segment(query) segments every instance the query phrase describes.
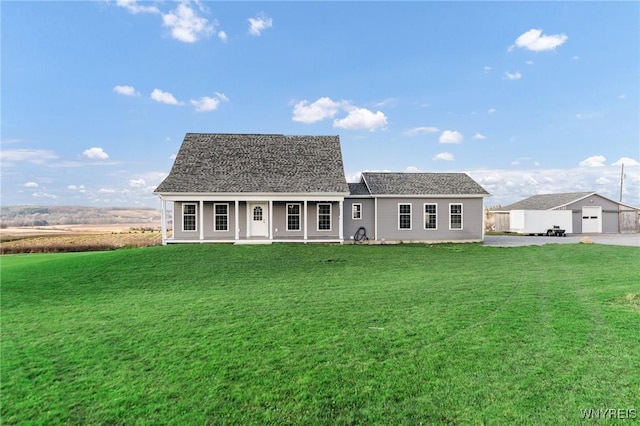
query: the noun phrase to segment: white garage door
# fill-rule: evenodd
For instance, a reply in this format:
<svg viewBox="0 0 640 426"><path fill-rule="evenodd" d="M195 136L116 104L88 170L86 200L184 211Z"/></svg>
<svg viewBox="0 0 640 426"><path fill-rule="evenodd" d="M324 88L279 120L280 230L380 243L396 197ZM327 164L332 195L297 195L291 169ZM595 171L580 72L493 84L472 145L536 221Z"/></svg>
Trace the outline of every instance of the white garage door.
<svg viewBox="0 0 640 426"><path fill-rule="evenodd" d="M590 206L588 207L582 207L582 233L602 233L602 206Z"/></svg>

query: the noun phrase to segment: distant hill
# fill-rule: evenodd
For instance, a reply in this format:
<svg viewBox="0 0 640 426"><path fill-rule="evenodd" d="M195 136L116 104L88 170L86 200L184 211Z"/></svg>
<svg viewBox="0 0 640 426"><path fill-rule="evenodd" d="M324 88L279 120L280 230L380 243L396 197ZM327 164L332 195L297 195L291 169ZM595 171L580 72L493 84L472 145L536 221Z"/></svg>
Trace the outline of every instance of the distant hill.
<svg viewBox="0 0 640 426"><path fill-rule="evenodd" d="M105 208L78 206L31 206L3 206L0 210L0 225L4 228L18 226L42 226L88 224L111 224L132 223L139 224L143 223L160 224L161 218L160 210L149 208Z"/></svg>

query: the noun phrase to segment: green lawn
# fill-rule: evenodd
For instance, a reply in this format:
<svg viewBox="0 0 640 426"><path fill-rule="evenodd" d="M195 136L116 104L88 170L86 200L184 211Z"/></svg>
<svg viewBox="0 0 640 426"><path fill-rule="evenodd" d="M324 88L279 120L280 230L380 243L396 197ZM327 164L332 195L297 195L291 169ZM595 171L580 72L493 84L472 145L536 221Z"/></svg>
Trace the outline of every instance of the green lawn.
<svg viewBox="0 0 640 426"><path fill-rule="evenodd" d="M640 421L640 252L638 248L579 244L500 248L466 245L331 246L315 245L230 246L226 245L179 245L107 252L5 256L1 258L1 424L167 424L186 425L219 424L380 424L592 424L600 422L582 419L582 410L611 408L622 411L623 422Z"/></svg>

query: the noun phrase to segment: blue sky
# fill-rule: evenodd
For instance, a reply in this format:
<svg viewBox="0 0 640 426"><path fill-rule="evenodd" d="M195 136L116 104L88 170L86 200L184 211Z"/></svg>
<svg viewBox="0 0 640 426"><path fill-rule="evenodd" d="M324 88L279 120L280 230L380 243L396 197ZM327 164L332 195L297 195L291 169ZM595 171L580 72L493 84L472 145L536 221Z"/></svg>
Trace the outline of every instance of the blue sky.
<svg viewBox="0 0 640 426"><path fill-rule="evenodd" d="M185 133L198 132L340 135L347 178L356 181L361 171L452 171L468 173L492 194L486 205L504 205L537 193L595 191L619 199L621 163L625 163L624 203L640 206L640 2L611 2L141 2L120 0L93 2L2 2L1 126L2 205L22 204L160 207L152 191L167 174Z"/></svg>

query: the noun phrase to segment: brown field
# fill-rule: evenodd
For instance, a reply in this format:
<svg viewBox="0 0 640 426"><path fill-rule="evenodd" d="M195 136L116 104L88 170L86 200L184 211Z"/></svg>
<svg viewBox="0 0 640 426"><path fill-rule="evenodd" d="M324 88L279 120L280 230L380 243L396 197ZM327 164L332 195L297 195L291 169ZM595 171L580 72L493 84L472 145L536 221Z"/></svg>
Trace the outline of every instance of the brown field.
<svg viewBox="0 0 640 426"><path fill-rule="evenodd" d="M74 252L83 251L110 250L122 248L144 247L161 244L161 233L159 227L151 226L148 222L139 224L73 225L37 227L10 227L0 230L0 254L33 253Z"/></svg>

